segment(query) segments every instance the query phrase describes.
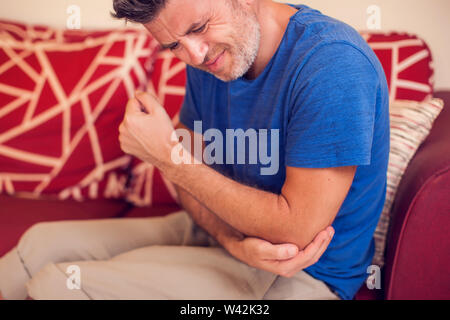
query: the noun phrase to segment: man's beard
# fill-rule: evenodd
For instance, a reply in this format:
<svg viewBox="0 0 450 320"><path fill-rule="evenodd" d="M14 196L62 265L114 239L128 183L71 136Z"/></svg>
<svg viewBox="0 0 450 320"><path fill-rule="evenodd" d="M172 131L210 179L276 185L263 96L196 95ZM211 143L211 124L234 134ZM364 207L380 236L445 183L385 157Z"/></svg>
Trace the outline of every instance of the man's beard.
<svg viewBox="0 0 450 320"><path fill-rule="evenodd" d="M225 74L215 74L207 69L205 70L221 80L226 82L235 80L245 75L253 64L258 54L261 34L260 33L260 25L256 17L253 13L247 12L242 8L237 8L233 10L233 24L234 30L232 38L235 42L231 45L224 45L222 49L218 50L215 50L218 55L223 50L229 53L231 59L230 63L229 72Z"/></svg>

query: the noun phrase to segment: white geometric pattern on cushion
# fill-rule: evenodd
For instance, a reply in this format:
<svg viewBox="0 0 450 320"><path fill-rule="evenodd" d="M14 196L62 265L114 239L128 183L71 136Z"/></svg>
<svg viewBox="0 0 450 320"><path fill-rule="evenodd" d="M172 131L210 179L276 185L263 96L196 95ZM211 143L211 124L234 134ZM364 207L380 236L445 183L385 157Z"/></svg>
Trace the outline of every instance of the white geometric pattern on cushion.
<svg viewBox="0 0 450 320"><path fill-rule="evenodd" d="M384 265L384 256L386 241L390 218L390 212L396 193L398 186L405 171L410 161L421 144L429 134L435 119L437 118L444 106L443 100L438 99L433 99L422 102L397 100L390 104L390 151L387 178L387 187L386 198L380 219L376 228L375 235L375 254L372 263L381 267Z"/></svg>
<svg viewBox="0 0 450 320"><path fill-rule="evenodd" d="M125 196L125 185L131 157L123 153L118 142L118 125L122 119L126 103L137 88L143 88L147 82L149 68L153 63L157 42L142 30L121 30L96 32L59 30L0 21L0 192L37 197L51 196L66 199L70 197L79 200L87 198L120 198Z"/></svg>
<svg viewBox="0 0 450 320"><path fill-rule="evenodd" d="M397 100L404 100L423 101L432 97L434 82L434 74L432 57L430 49L424 41L415 35L404 33L385 33L363 32L360 34L368 43L382 64L385 72L389 88L390 96L390 102Z"/></svg>

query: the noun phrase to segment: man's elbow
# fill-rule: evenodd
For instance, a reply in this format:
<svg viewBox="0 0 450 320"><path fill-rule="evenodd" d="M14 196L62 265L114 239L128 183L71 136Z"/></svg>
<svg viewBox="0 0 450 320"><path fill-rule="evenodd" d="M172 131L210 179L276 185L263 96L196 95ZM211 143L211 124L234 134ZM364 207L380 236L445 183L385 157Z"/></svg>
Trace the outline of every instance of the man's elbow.
<svg viewBox="0 0 450 320"><path fill-rule="evenodd" d="M305 249L314 239L321 230L313 230L302 224L293 222L289 229L285 231L284 243L290 243L294 244L301 250Z"/></svg>
<svg viewBox="0 0 450 320"><path fill-rule="evenodd" d="M280 237L277 242L280 243L291 243L297 245L300 251L307 247L316 237L322 230L324 230L331 225L332 221L327 221L321 221L315 217L321 216L319 212L313 213L297 209L292 211L287 205L281 212L278 222L280 227L278 233Z"/></svg>
<svg viewBox="0 0 450 320"><path fill-rule="evenodd" d="M279 213L272 225L271 235L278 244L287 243L296 244L300 251L309 245L314 239L316 235L321 231L316 229L314 226L309 223L306 214L300 210L292 210L286 200L280 200L279 207Z"/></svg>

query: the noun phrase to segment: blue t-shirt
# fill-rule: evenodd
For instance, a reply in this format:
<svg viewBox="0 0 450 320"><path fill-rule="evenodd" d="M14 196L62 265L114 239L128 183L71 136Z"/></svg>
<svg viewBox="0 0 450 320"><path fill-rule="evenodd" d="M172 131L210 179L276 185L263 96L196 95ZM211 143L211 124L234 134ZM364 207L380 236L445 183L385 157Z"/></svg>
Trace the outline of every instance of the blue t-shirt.
<svg viewBox="0 0 450 320"><path fill-rule="evenodd" d="M226 129L256 130L257 135L279 139L279 163L269 170L277 169L274 174L262 174L261 168L268 168L267 162L245 163L226 161L231 151L226 149L224 141L223 164L218 161L211 166L226 176L244 184L275 193L280 194L285 180L285 166L309 168L321 168L347 166L358 166L353 183L333 223L336 233L328 248L318 262L305 270L310 275L323 281L343 299L352 299L367 277L366 271L371 262L374 252L373 236L385 199L386 177L389 149L389 102L387 82L380 61L354 28L303 5L295 5L298 10L291 18L279 47L264 70L256 79L248 80L243 77L231 82L224 82L203 71L188 67L185 99L180 114L180 121L190 129L204 132L215 127L226 136ZM201 126L194 127L194 121L202 121ZM237 151L233 150L230 159L237 157ZM268 142L266 147L273 152L272 143ZM277 129L278 136L267 134Z"/></svg>

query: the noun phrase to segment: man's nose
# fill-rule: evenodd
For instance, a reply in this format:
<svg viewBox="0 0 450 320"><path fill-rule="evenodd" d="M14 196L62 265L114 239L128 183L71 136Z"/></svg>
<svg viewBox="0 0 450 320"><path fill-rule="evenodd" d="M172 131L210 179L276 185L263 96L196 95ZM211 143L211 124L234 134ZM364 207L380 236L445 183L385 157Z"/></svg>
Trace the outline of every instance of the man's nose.
<svg viewBox="0 0 450 320"><path fill-rule="evenodd" d="M208 51L208 45L206 42L202 41L199 39L186 39L184 46L189 56L191 64L197 66L203 64L205 58Z"/></svg>

